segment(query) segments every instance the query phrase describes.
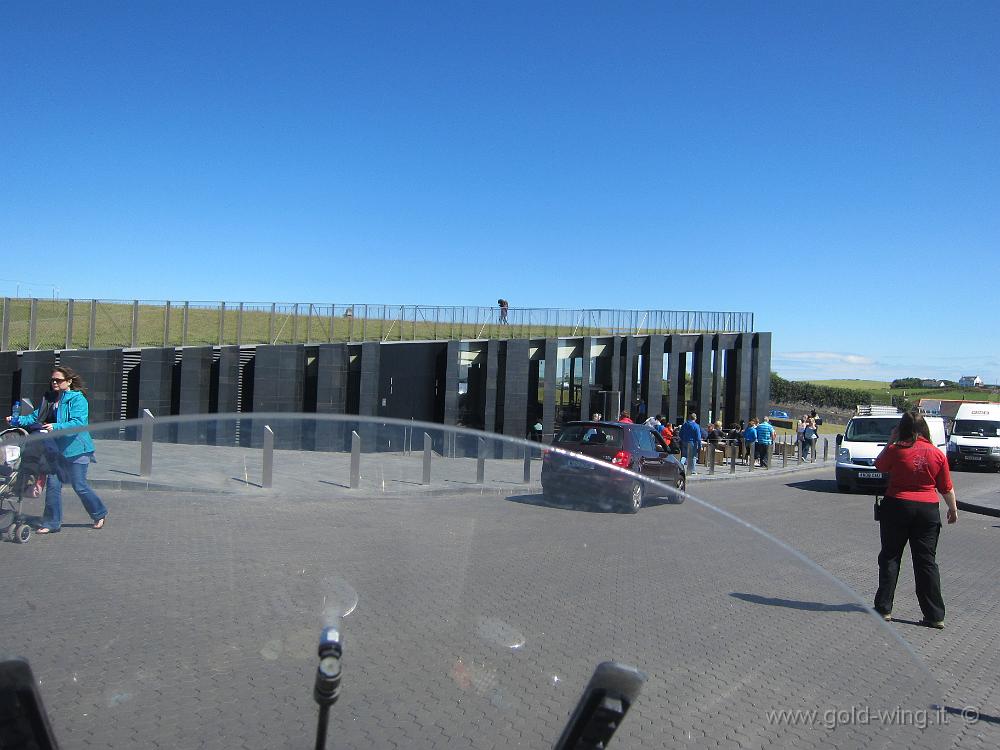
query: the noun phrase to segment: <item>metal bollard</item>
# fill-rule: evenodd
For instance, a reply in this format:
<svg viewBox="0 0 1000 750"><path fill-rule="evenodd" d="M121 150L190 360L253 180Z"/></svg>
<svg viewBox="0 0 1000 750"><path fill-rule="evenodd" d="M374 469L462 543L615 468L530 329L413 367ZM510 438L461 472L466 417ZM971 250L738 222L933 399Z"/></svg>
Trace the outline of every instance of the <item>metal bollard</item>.
<svg viewBox="0 0 1000 750"><path fill-rule="evenodd" d="M153 456L153 435L154 417L149 409L144 409L142 416L140 456L140 476L145 477L151 477Z"/></svg>
<svg viewBox="0 0 1000 750"><path fill-rule="evenodd" d="M752 443L748 443L748 450L749 452L747 458L748 469L750 472L754 471L756 461L757 443L756 442Z"/></svg>
<svg viewBox="0 0 1000 750"><path fill-rule="evenodd" d="M429 434L425 432L424 434L423 465L422 485L429 485L431 480L431 459L432 449L431 438Z"/></svg>
<svg viewBox="0 0 1000 750"><path fill-rule="evenodd" d="M734 444L730 446L731 450L730 467L730 473L735 475L736 471L736 465L737 453L739 449L738 444Z"/></svg>
<svg viewBox="0 0 1000 750"><path fill-rule="evenodd" d="M804 456L805 440L797 438L798 450L798 463L800 464L804 461Z"/></svg>
<svg viewBox="0 0 1000 750"><path fill-rule="evenodd" d="M360 467L361 439L357 431L352 431L351 438L350 489L358 489L360 482Z"/></svg>
<svg viewBox="0 0 1000 750"><path fill-rule="evenodd" d="M480 484L484 484L485 480L485 464L486 442L484 438L478 438L477 465L476 483Z"/></svg>
<svg viewBox="0 0 1000 750"><path fill-rule="evenodd" d="M782 448L783 468L787 468L787 461L789 449L789 441L786 435L782 437L783 444Z"/></svg>
<svg viewBox="0 0 1000 750"><path fill-rule="evenodd" d="M773 455L773 446L774 446L773 442L765 445L765 469L769 470L771 467Z"/></svg>
<svg viewBox="0 0 1000 750"><path fill-rule="evenodd" d="M714 445L708 442L706 450L708 454L708 472L711 476L715 473L715 450Z"/></svg>
<svg viewBox="0 0 1000 750"><path fill-rule="evenodd" d="M523 462L523 482L527 484L531 482L531 449L526 447Z"/></svg>
<svg viewBox="0 0 1000 750"><path fill-rule="evenodd" d="M829 442L829 438L824 438L824 448L823 459L824 463L828 461Z"/></svg>
<svg viewBox="0 0 1000 750"><path fill-rule="evenodd" d="M274 434L272 428L266 424L264 428L263 445L262 477L261 482L262 488L271 488L273 481Z"/></svg>

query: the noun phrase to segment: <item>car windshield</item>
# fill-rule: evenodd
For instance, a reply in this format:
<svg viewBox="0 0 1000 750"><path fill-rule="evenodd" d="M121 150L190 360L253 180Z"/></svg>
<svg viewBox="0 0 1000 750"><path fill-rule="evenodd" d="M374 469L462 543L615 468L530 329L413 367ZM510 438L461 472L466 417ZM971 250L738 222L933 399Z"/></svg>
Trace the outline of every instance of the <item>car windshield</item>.
<svg viewBox="0 0 1000 750"><path fill-rule="evenodd" d="M846 440L854 442L888 442L891 431L900 423L897 419L854 417L849 422L845 435Z"/></svg>
<svg viewBox="0 0 1000 750"><path fill-rule="evenodd" d="M556 437L555 444L603 445L611 447L622 447L624 429L619 426L603 424L580 425L574 424L565 426Z"/></svg>
<svg viewBox="0 0 1000 750"><path fill-rule="evenodd" d="M597 747L597 742L556 744L565 726L596 732L619 726L608 748L739 746L936 747L954 745L936 706L945 705L935 681L900 638L851 588L792 548L738 517L739 502L723 509L677 489L569 450L460 428L371 418L248 414L92 424L88 429L96 452L87 477L110 512L100 532L67 486L60 533L3 544L5 587L3 657L25 658L61 748L312 747L313 737L329 738L329 747ZM48 439L8 429L3 435L1 492L9 538L42 516ZM554 453L579 466L572 488L545 479L544 467ZM760 481L715 484L735 497ZM639 485L638 516L625 503ZM580 701L591 678L597 699ZM904 716L898 720L858 719L864 716Z"/></svg>
<svg viewBox="0 0 1000 750"><path fill-rule="evenodd" d="M952 429L952 434L957 436L980 437L993 437L1000 436L1000 421L986 420L967 420L956 420Z"/></svg>

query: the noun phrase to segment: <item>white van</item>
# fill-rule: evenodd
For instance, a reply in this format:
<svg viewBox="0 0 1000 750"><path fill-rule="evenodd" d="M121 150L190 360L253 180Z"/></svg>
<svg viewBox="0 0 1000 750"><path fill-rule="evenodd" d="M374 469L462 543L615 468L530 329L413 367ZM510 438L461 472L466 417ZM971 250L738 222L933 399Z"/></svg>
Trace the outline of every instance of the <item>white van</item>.
<svg viewBox="0 0 1000 750"><path fill-rule="evenodd" d="M949 465L952 469L974 466L988 468L1000 471L1000 404L978 404L967 403L960 405L956 414L947 446Z"/></svg>
<svg viewBox="0 0 1000 750"><path fill-rule="evenodd" d="M844 434L837 436L836 480L838 491L845 492L860 489L879 495L888 487L888 475L877 470L874 465L876 459L888 442L891 432L898 424L902 414L894 409L883 407L858 406L856 415L849 421ZM945 454L947 442L943 417L924 416L931 434L931 441Z"/></svg>

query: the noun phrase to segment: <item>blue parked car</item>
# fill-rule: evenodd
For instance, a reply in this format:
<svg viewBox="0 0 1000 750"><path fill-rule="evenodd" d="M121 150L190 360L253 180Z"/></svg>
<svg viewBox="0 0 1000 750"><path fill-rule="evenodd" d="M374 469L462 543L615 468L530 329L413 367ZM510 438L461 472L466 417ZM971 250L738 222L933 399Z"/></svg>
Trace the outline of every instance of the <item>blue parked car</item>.
<svg viewBox="0 0 1000 750"><path fill-rule="evenodd" d="M768 416L772 418L790 419L790 415L785 411L777 409L770 409Z"/></svg>

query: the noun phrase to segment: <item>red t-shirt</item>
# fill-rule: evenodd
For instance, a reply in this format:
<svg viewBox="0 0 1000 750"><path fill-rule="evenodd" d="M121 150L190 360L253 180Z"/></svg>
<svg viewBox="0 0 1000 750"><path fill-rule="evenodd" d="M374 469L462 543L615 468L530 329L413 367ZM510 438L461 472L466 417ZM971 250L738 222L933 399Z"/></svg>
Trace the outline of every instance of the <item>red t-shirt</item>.
<svg viewBox="0 0 1000 750"><path fill-rule="evenodd" d="M934 503L938 503L938 493L944 494L953 489L947 460L940 450L924 438L920 436L912 445L900 444L888 444L875 461L875 466L879 471L889 473L890 477L886 496L900 499Z"/></svg>

